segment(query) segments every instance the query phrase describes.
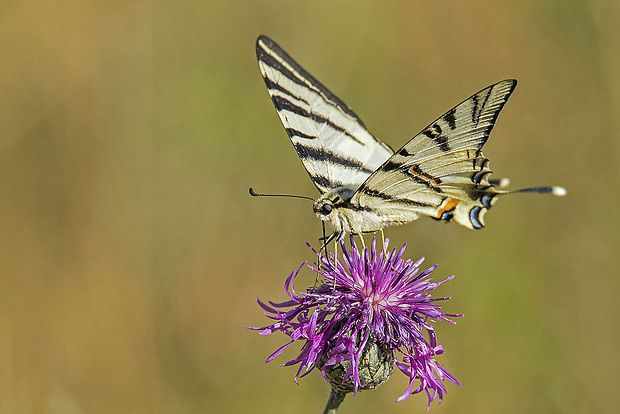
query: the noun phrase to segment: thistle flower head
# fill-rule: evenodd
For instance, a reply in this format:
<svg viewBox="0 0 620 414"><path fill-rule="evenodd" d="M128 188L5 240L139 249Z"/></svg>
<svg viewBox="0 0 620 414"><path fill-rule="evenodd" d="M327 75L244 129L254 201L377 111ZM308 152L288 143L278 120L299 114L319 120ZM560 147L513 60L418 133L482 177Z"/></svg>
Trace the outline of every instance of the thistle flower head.
<svg viewBox="0 0 620 414"><path fill-rule="evenodd" d="M323 374L333 387L345 392L376 388L390 377L394 363L409 379L409 387L396 401L404 400L411 395L425 391L430 403L437 397L441 401L446 390L442 381L447 380L459 385L458 381L434 359L445 351L438 343L432 323L443 320L454 323L449 317L458 317L463 315L443 313L438 302L449 298L432 298L429 292L453 277L434 283L429 276L436 266L420 272L421 259L415 262L402 258L406 245L399 250L387 251L388 239L384 251L377 252L375 238L370 248L358 249L352 237L350 250L341 240L342 255L321 256L311 247L319 258L318 263L310 268L322 276L322 284L299 294L294 289L294 281L303 266L290 274L284 285L290 300L280 303L258 301L266 316L275 321L271 325L257 329L263 336L279 331L289 336L290 341L270 355L266 362L272 360L295 342L302 341L303 345L298 356L283 365L299 365L295 380L306 375L316 367L320 368ZM416 379L420 384L414 389Z"/></svg>

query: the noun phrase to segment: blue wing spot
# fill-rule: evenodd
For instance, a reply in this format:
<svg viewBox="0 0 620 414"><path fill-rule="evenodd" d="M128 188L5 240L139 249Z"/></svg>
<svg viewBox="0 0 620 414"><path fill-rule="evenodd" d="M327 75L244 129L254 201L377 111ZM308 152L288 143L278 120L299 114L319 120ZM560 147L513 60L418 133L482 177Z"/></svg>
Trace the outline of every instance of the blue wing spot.
<svg viewBox="0 0 620 414"><path fill-rule="evenodd" d="M475 229L479 229L484 228L484 224L481 223L480 218L480 212L482 211L482 207L478 206L474 206L470 211L469 215L470 221Z"/></svg>
<svg viewBox="0 0 620 414"><path fill-rule="evenodd" d="M491 208L491 203L496 194L490 193L486 193L481 197L481 201L484 207L488 209L489 208Z"/></svg>

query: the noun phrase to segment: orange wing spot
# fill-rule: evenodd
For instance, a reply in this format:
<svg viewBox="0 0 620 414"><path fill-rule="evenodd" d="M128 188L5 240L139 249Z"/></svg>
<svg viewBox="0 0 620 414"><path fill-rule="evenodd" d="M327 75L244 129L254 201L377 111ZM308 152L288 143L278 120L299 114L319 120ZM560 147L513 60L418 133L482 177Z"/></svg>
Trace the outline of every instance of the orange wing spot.
<svg viewBox="0 0 620 414"><path fill-rule="evenodd" d="M416 166L412 166L409 170L410 175L414 175L423 179L427 181L429 181L436 185L440 184L439 183L437 180L427 175L420 174L419 172L415 170Z"/></svg>
<svg viewBox="0 0 620 414"><path fill-rule="evenodd" d="M451 211L455 209L459 202L459 200L454 198L449 198L444 205L438 212L436 218L440 219L445 212Z"/></svg>

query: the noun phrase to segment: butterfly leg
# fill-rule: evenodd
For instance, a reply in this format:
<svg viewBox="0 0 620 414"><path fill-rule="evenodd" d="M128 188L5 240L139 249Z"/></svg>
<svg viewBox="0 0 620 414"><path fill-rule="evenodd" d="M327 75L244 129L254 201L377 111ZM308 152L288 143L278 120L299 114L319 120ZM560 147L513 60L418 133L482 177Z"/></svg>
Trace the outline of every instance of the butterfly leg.
<svg viewBox="0 0 620 414"><path fill-rule="evenodd" d="M321 249L320 247L321 250L326 249L327 245L333 241L336 237L338 234L338 232L335 232L326 237L324 234L324 236L319 238L319 241L322 242Z"/></svg>
<svg viewBox="0 0 620 414"><path fill-rule="evenodd" d="M325 228L325 222L322 221L322 229L323 237L319 239L323 243L319 251L319 262L318 266L320 266L321 259L321 255L324 249L325 258L328 259L327 248L327 238ZM317 280L318 278L318 273L317 275Z"/></svg>
<svg viewBox="0 0 620 414"><path fill-rule="evenodd" d="M319 239L323 243L319 250L319 260L318 267L322 266L321 265L321 254L324 254L326 261L329 262L330 260L328 248L329 243L335 240L334 245L334 250L333 263L334 267L337 254L337 246L338 242L342 237L343 232L334 231L330 236L326 236L325 230L325 226L323 224L323 237ZM315 288L320 274L317 271L317 276L315 282Z"/></svg>
<svg viewBox="0 0 620 414"><path fill-rule="evenodd" d="M336 266L336 262L337 256L338 241L337 240L334 244L334 258L333 256L334 262L334 266Z"/></svg>
<svg viewBox="0 0 620 414"><path fill-rule="evenodd" d="M338 242L342 239L344 235L344 231L336 231L326 238L324 236L321 240L324 242L320 249L319 253L324 250L325 257L329 260L329 254L327 247L333 240L335 245L334 250L334 265L336 260L337 252L337 248Z"/></svg>

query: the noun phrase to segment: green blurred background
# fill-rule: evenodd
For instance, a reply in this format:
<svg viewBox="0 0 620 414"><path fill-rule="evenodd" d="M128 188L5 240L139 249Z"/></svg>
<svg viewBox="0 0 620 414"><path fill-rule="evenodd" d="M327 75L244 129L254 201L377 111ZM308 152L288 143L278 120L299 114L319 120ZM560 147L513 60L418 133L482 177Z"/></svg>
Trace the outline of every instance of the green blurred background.
<svg viewBox="0 0 620 414"><path fill-rule="evenodd" d="M520 81L485 150L497 177L511 177L513 187L554 184L567 187L566 198L526 195L503 198L486 217L487 229L477 232L427 219L386 231L395 244L409 243L407 256L439 264L434 277L458 276L438 293L452 296L444 310L465 313L456 326L438 325L438 334L447 351L439 360L463 383L462 389L450 384L444 403L431 407L432 413L614 413L620 404L619 196L620 2L608 0L486 1L165 1L3 1L0 24L0 413L319 413L330 389L318 372L293 383L294 369L277 366L296 355L294 349L266 366L262 361L286 340L283 336L262 337L242 327L266 324L255 298L284 300L283 283L287 274L312 256L303 244L316 241L322 231L308 201L252 198L246 192L251 185L259 191L317 195L280 124L257 67L254 46L257 35L267 33L362 116L371 133L397 148L447 109L482 88L506 77ZM426 396L393 403L406 387L405 377L397 373L383 388L346 399L340 413L414 413L426 410ZM305 273L297 288L313 284L314 275Z"/></svg>

